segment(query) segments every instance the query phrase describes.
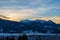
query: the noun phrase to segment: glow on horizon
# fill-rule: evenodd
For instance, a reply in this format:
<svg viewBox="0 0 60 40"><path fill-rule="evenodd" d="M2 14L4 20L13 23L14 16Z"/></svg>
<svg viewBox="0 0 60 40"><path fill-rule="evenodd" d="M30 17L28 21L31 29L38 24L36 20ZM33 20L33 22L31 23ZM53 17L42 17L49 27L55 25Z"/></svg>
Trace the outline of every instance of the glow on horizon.
<svg viewBox="0 0 60 40"><path fill-rule="evenodd" d="M36 18L32 18L32 20L38 20L36 19L41 20L47 20L45 21L51 20L57 24L60 24L60 17L40 17Z"/></svg>
<svg viewBox="0 0 60 40"><path fill-rule="evenodd" d="M57 24L60 24L60 17L38 17L36 18L26 18L26 19L31 20L38 20L36 19L41 20L47 20L45 21L51 20ZM23 18L19 18L13 17L14 18L8 17L2 17L4 16L0 17L1 18L7 20L14 21L18 22L22 20L26 20Z"/></svg>
<svg viewBox="0 0 60 40"><path fill-rule="evenodd" d="M8 20L13 20L16 21L16 20L18 21L18 20L22 20L22 19L30 19L30 18L35 18L35 17L44 16L44 17L49 17L49 16L53 18L52 20L55 20L56 22L57 18L53 18L53 17L55 17L55 16L58 17L58 20L60 20L59 18L60 18L60 0L0 0L0 15L6 16L6 17L9 17ZM4 19L7 19L7 18L4 18ZM46 20L46 18L44 18ZM57 21L60 22L60 21ZM54 16L52 17L52 16ZM51 18L50 19L51 19Z"/></svg>

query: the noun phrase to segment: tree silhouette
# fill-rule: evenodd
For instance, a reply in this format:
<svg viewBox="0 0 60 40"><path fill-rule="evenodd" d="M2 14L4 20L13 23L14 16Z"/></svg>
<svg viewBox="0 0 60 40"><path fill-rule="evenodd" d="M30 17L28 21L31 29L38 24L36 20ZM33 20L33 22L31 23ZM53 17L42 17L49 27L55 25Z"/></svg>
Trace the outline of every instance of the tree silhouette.
<svg viewBox="0 0 60 40"><path fill-rule="evenodd" d="M21 36L19 36L18 40L22 40Z"/></svg>
<svg viewBox="0 0 60 40"><path fill-rule="evenodd" d="M10 40L14 40L14 36L13 35L11 39L10 37Z"/></svg>
<svg viewBox="0 0 60 40"><path fill-rule="evenodd" d="M9 37L7 35L6 40L9 40Z"/></svg>
<svg viewBox="0 0 60 40"><path fill-rule="evenodd" d="M42 36L40 34L39 39L40 40L42 40Z"/></svg>
<svg viewBox="0 0 60 40"><path fill-rule="evenodd" d="M22 40L28 40L27 35L25 34L22 35Z"/></svg>

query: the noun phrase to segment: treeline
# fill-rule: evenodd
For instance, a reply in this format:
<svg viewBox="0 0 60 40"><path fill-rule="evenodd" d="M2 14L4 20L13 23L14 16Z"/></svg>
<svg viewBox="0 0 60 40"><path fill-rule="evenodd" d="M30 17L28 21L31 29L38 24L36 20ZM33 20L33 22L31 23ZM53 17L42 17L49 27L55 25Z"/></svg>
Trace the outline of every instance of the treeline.
<svg viewBox="0 0 60 40"><path fill-rule="evenodd" d="M14 36L9 37L9 36L4 37L0 38L0 40L28 40L28 38L26 34L23 34L21 37L21 35L17 38Z"/></svg>

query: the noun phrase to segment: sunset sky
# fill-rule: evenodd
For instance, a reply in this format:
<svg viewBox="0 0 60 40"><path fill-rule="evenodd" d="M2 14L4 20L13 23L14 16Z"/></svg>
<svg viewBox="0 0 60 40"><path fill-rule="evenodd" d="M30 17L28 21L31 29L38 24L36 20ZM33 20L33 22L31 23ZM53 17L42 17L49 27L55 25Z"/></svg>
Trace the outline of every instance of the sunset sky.
<svg viewBox="0 0 60 40"><path fill-rule="evenodd" d="M3 15L3 16L9 17L12 20L13 19L13 20L21 20L21 19L32 19L33 18L43 17L44 18L44 17L48 17L49 18L49 17L52 17L53 18L52 20L56 18L58 18L58 20L60 20L59 18L60 18L60 0L0 0L0 15ZM56 21L57 19L55 20ZM60 22L60 21L57 21ZM54 17L56 17L54 18Z"/></svg>

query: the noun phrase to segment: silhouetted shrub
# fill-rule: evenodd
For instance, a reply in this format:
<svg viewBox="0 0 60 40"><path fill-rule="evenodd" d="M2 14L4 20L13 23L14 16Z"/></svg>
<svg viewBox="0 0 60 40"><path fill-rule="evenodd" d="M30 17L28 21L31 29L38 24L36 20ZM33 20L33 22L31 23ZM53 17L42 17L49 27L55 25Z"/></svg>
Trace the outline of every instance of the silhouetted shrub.
<svg viewBox="0 0 60 40"><path fill-rule="evenodd" d="M0 40L4 40L4 37L0 37Z"/></svg>
<svg viewBox="0 0 60 40"><path fill-rule="evenodd" d="M1 39L4 40L4 38Z"/></svg>

